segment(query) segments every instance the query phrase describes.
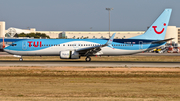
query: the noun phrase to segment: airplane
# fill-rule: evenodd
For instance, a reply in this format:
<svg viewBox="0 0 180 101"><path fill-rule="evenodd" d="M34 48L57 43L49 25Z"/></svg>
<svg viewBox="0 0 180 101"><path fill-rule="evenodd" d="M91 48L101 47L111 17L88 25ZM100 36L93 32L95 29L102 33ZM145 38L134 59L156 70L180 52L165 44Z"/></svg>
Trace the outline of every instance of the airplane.
<svg viewBox="0 0 180 101"><path fill-rule="evenodd" d="M88 62L91 61L91 56L112 56L129 55L144 52L142 51L150 50L165 44L168 41L174 39L172 38L168 39L164 39L169 21L171 15L172 9L165 9L162 13L149 28L144 34L127 39L114 39L116 33L113 34L110 39L31 39L19 41L15 42L10 45L6 47L4 47L4 51L10 54L12 54L16 57L20 57L19 61L23 61L22 55L23 56L60 56L61 59L79 59L83 56L87 57L84 59Z"/></svg>

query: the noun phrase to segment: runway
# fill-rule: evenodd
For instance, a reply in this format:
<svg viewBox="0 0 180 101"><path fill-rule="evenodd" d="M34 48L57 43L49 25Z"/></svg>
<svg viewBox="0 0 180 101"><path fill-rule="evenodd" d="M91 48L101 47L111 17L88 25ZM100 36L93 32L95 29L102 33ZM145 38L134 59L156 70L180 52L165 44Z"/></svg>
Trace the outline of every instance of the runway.
<svg viewBox="0 0 180 101"><path fill-rule="evenodd" d="M17 60L0 60L0 66L46 66L50 67L55 66L79 66L96 67L180 67L180 62L155 62L139 61L93 61L89 62L81 61L70 61L72 60L66 61L50 61L46 60L42 61L30 61L26 60L22 62L21 62ZM161 53L163 54L155 53L140 53L138 54L134 54L137 56L169 56L180 56L180 53ZM14 56L4 52L0 52L0 56Z"/></svg>
<svg viewBox="0 0 180 101"><path fill-rule="evenodd" d="M12 55L5 52L0 52L0 56L4 56L7 55L5 56L9 55L8 56Z"/></svg>
<svg viewBox="0 0 180 101"><path fill-rule="evenodd" d="M180 67L180 62L153 62L137 61L93 61L89 62L81 61L24 61L22 62L18 61L4 60L0 60L0 66L31 66L29 67L34 66L45 66L49 67L56 66L62 67L60 66L69 66L73 67L71 66L78 67L76 66L95 67Z"/></svg>
<svg viewBox="0 0 180 101"><path fill-rule="evenodd" d="M135 56L180 56L180 53L138 53L136 54L132 54ZM5 52L0 52L0 56L14 56Z"/></svg>

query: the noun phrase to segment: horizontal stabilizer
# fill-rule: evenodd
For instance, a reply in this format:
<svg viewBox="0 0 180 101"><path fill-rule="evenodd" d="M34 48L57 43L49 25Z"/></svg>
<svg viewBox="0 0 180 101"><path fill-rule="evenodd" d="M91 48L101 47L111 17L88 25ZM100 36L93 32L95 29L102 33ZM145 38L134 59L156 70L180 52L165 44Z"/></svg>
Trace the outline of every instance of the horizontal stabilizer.
<svg viewBox="0 0 180 101"><path fill-rule="evenodd" d="M169 41L175 38L170 38L168 39L157 41L152 42L152 44L158 44Z"/></svg>

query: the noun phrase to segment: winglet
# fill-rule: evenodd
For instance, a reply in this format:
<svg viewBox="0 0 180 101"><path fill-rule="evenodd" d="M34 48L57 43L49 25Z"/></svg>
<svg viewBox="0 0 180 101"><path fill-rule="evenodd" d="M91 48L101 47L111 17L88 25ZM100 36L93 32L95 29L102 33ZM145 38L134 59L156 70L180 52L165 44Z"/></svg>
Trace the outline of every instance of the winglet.
<svg viewBox="0 0 180 101"><path fill-rule="evenodd" d="M107 42L106 45L111 46L109 47L113 48L112 45L112 43L114 39L116 33L115 32Z"/></svg>

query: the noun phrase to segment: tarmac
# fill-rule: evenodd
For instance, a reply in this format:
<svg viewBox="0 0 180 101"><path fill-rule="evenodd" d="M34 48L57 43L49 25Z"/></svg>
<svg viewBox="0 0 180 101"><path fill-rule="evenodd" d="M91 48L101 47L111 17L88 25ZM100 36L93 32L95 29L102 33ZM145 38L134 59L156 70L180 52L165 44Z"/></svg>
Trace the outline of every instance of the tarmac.
<svg viewBox="0 0 180 101"><path fill-rule="evenodd" d="M78 66L89 67L180 67L180 62L155 62L139 61L93 61L89 62L81 61L28 61L26 60L21 62L17 60L0 60L0 66L49 66L47 67L57 66L55 67L59 66L59 67L63 66L80 67ZM158 56L162 55L175 56L180 56L180 53L161 53L163 54L157 53L139 53L141 54L136 54L134 55L147 56ZM4 52L0 52L0 56L14 56Z"/></svg>
<svg viewBox="0 0 180 101"><path fill-rule="evenodd" d="M134 55L137 56L135 55L140 56L180 56L180 53L140 53L136 54L132 54ZM5 52L0 52L0 56L14 56Z"/></svg>
<svg viewBox="0 0 180 101"><path fill-rule="evenodd" d="M79 67L83 66L84 67L180 67L180 62L153 62L137 61L93 61L89 62L81 61L25 61L19 62L21 61L4 60L0 60L0 66L44 66L51 67L56 66L54 67L60 66L58 67L64 66Z"/></svg>

